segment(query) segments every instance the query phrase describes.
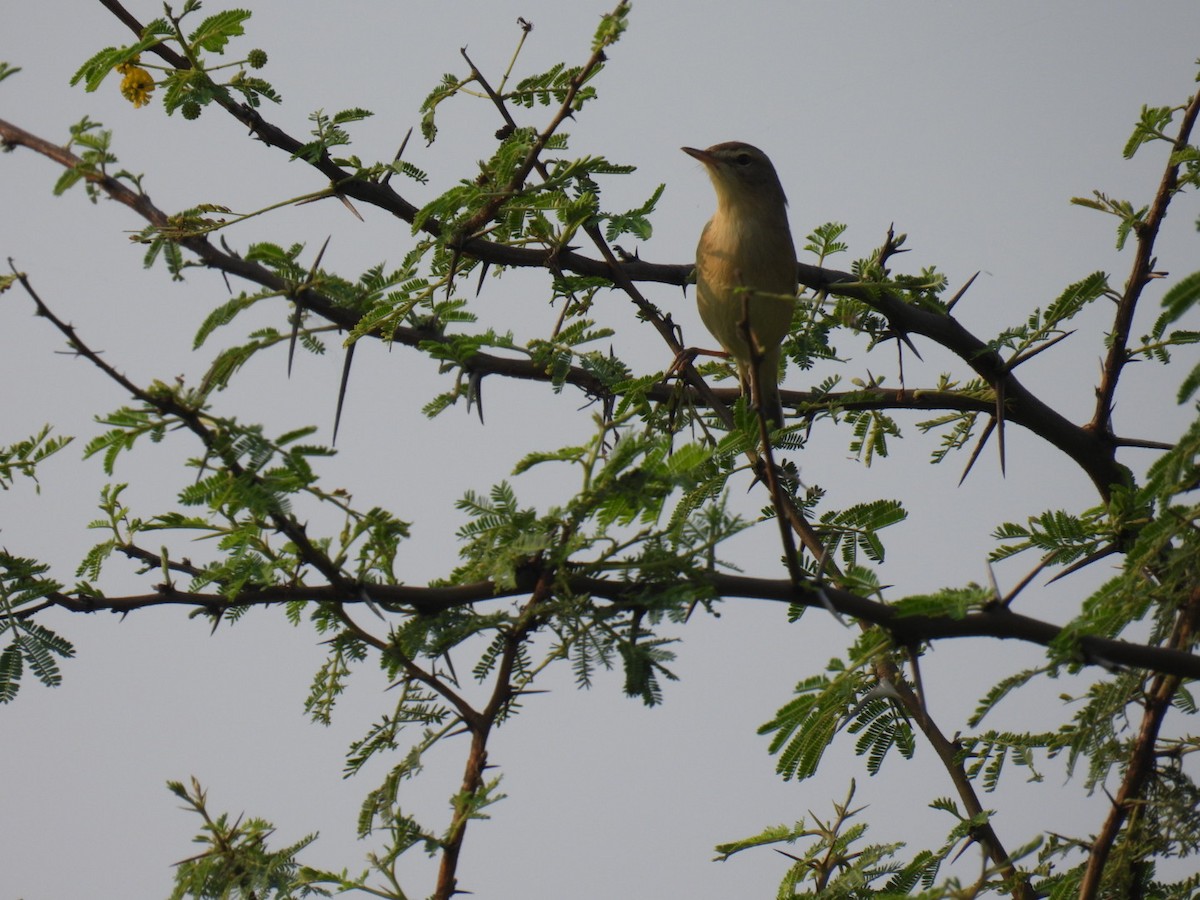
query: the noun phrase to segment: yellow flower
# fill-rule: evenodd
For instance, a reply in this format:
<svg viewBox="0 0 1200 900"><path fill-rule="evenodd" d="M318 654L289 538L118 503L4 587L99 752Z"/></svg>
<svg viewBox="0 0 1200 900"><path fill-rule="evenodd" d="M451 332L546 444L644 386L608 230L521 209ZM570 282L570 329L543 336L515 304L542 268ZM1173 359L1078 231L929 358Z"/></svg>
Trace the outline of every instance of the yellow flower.
<svg viewBox="0 0 1200 900"><path fill-rule="evenodd" d="M155 86L154 79L147 70L138 66L139 57L135 57L129 61L115 66L123 76L120 88L122 95L137 108L147 105L150 101L150 96Z"/></svg>

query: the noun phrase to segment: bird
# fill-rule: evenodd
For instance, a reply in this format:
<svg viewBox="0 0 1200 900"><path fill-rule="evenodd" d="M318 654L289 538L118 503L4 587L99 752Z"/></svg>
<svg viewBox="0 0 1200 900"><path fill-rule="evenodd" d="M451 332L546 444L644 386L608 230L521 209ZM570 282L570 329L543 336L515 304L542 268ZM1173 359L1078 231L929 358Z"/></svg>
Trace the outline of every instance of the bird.
<svg viewBox="0 0 1200 900"><path fill-rule="evenodd" d="M743 392L775 427L784 423L778 385L781 344L790 329L796 303L797 259L787 217L787 199L773 164L763 151L747 143L731 141L700 149L683 146L682 151L704 164L717 196L717 210L704 227L696 251L697 304L702 321L737 367ZM751 379L750 369L755 359L759 360L757 379ZM747 319L754 352L745 339ZM755 380L761 395L754 393Z"/></svg>

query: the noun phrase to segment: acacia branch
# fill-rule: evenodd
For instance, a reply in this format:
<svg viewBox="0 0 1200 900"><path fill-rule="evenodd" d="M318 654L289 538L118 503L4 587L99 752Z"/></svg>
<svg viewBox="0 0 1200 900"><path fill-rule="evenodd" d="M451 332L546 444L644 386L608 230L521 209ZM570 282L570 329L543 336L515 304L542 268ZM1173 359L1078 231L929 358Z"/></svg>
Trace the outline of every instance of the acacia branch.
<svg viewBox="0 0 1200 900"><path fill-rule="evenodd" d="M1002 357L955 319L943 313L908 304L891 292L862 285L857 276L802 263L799 267L801 284L809 288L855 299L884 315L893 326L907 333L923 336L952 352L1004 397L1007 422L1021 425L1059 449L1082 468L1103 498L1108 499L1113 484L1122 484L1132 480L1129 471L1115 460L1115 444L1110 434L1101 435L1086 427L1075 425L1039 398L1018 380Z"/></svg>
<svg viewBox="0 0 1200 900"><path fill-rule="evenodd" d="M808 287L857 299L877 309L905 331L929 337L968 362L989 383L1004 380L1009 420L1029 428L1079 462L1104 494L1110 484L1126 476L1126 470L1113 460L1114 439L1072 424L1033 395L1007 371L1002 359L950 317L909 305L885 291L869 291L851 274L800 263L800 282ZM820 401L850 409L852 404L889 404L889 408L946 408L984 410L988 405L952 392L892 391L879 388L846 396L824 396ZM179 242L209 266L283 293L295 287L266 268L217 249L205 237L188 237ZM169 218L151 202L148 196L103 173L84 170L84 177L159 228L169 225ZM26 146L67 168L83 168L83 161L68 151L0 119L0 137L6 145ZM472 238L462 249L481 259L511 265L545 265L548 252L511 248ZM630 284L638 280L685 284L690 265L657 265L634 260L616 263L615 268ZM340 327L353 328L359 317L316 290L307 287L296 296L296 301ZM594 261L570 251L554 256L557 264L575 273L614 276L614 261ZM530 362L480 354L472 361L513 377L544 378ZM355 189L371 189L367 201L392 196L388 205L399 214L416 211L388 188L365 182L354 182ZM386 337L413 345L430 336L415 329L398 328ZM264 125L263 138L285 149L292 138ZM571 376L582 388L602 393L604 386L580 371ZM787 404L802 405L812 395L785 391ZM252 110L236 107L244 115L258 117ZM125 387L120 376L112 369L112 376ZM1034 642L1047 643L1044 633Z"/></svg>
<svg viewBox="0 0 1200 900"><path fill-rule="evenodd" d="M1129 481L1129 472L1114 459L1117 446L1163 447L1153 442L1115 438L1111 426L1112 401L1121 370L1128 357L1128 335L1141 290L1151 277L1153 242L1176 186L1178 166L1168 168L1146 221L1137 225L1138 255L1118 309L1094 418L1087 426L1076 426L1021 385L1012 373L1018 360L1006 361L947 314L915 307L888 289L863 285L851 274L801 264L801 284L855 299L884 315L895 334L924 336L954 353L992 387L996 401L953 392L870 389L836 394L784 391L782 401L809 418L851 409L933 409L996 414L994 421L1020 423L1079 463L1106 500L1112 485ZM375 649L393 653L395 648L355 626L344 606L358 602L380 602L392 613L428 614L503 597L491 581L442 589L354 583L307 539L303 525L279 511L269 520L300 548L300 558L326 576L329 585L251 588L236 596L182 592L167 584L139 597L103 598L50 594L37 610L54 606L81 611L121 611L170 603L198 606L215 616L236 606L302 600L334 603L348 628ZM458 253L504 266L539 266L604 277L624 291L674 348L680 348L671 323L639 292L637 281L687 284L691 265L658 265L616 258L594 225L585 228L602 258L593 259L568 250L510 247L475 236L535 169L546 177L539 153L570 110L573 95L602 57L594 53L550 124L537 137L522 167L504 190L450 235L436 219L423 222L423 229ZM725 597L739 596L830 608L887 630L897 644L910 647L928 641L973 636L1020 640L1047 646L1063 639L1063 628L1011 612L1003 604L963 616L900 616L893 607L838 589L801 582L793 568L791 580L771 581L705 573L688 579ZM1074 641L1080 660L1089 664L1143 666L1157 671L1134 755L1093 859L1096 885L1108 851L1153 767L1152 753L1162 718L1181 677L1200 677L1200 663L1181 640L1162 648L1076 634ZM201 235L178 240L207 266L287 294L298 305L343 328L355 328L360 318L317 290L297 287L265 268L218 249ZM509 636L490 704L481 712L458 706L473 736L462 789L466 799L483 786L488 731L511 697L511 669L516 650L528 635L518 628ZM99 171L85 172L74 155L0 121L0 136L6 145L23 144L72 169L163 231L172 221L141 193ZM79 341L70 326L53 318L20 275L37 304L77 350L138 399L183 422L215 453L213 438L195 409L136 387ZM311 164L330 179L336 193L375 205L411 223L419 209L382 182L366 181L322 155ZM982 810L956 756L957 747L932 724L918 695L896 678L903 706L913 714L951 773L972 815ZM646 585L563 574L568 589L610 602L613 609L637 611ZM247 107L220 96L216 101L266 143L292 153L304 145ZM478 353L461 363L472 372L548 381L547 373L530 361ZM455 893L457 853L469 816L469 800L464 799L448 834L436 896L448 898ZM714 391L690 367L685 371L694 402L706 404L731 425L725 404L737 391ZM611 397L610 387L583 369L573 368L565 380L597 397ZM418 329L400 328L373 336L413 346L436 337ZM1008 857L989 825L974 833L1002 866ZM1186 111L1176 149L1185 144L1200 104L1198 93ZM139 35L142 27L118 2L100 1ZM163 45L151 49L177 68L190 68L190 62ZM403 658L405 674L428 684L440 679ZM466 61L511 125L504 103ZM650 399L667 400L673 392L660 384L650 391ZM543 572L531 603L550 590ZM194 566L167 562L167 569L194 574ZM117 548L150 564L159 557ZM223 461L235 475L245 475L233 457ZM773 487L781 522L785 512ZM517 589L530 586L523 575Z"/></svg>
<svg viewBox="0 0 1200 900"><path fill-rule="evenodd" d="M175 419L195 435L211 455L220 459L232 476L262 485L259 477L242 466L233 449L225 444L208 424L200 409L187 405L167 391L147 391L136 384L106 361L80 338L73 327L56 316L36 292L25 274L14 271L17 279L35 304L37 315L47 319L66 339L73 351L85 358L126 391L129 395L167 418ZM345 587L351 583L337 564L308 538L305 526L290 515L277 508L267 513L272 527L295 545L299 559L317 570L332 584Z"/></svg>
<svg viewBox="0 0 1200 900"><path fill-rule="evenodd" d="M1008 421L1019 424L1051 443L1079 464L1104 498L1108 496L1111 484L1128 482L1129 472L1115 461L1115 443L1111 435L1073 424L1023 386L1000 356L950 316L911 305L886 290L865 286L851 273L801 263L798 267L800 285L857 300L884 314L895 331L924 336L954 353L987 382L1003 391ZM516 267L558 267L571 273L608 278L631 295L643 313L652 306L633 287L639 281L686 285L692 265L646 263L640 260L617 261L610 253L598 261L574 252L512 247L473 237L453 244L460 251L485 263ZM203 264L282 293L293 291L292 300L341 328L353 329L361 316L311 288L301 289L260 265L219 250L202 236L180 238L179 244L197 255ZM0 119L0 137L6 145L26 146L67 168L80 169L86 179L160 229L169 224L169 217L152 204L149 197L98 171L87 171L79 157ZM387 185L356 179L326 156L311 163L334 183L339 192L386 210L411 223L418 210ZM251 108L234 104L223 104L264 142L294 154L303 144L267 122ZM481 357L478 363L498 373L531 378L544 377L531 362ZM378 337L413 345L431 337L420 329L400 327ZM604 393L604 386L584 373L572 373L588 392ZM654 326L674 346L668 323L655 316ZM430 218L423 227L434 237L442 235L442 225ZM697 378L688 380L708 403ZM790 404L791 392L784 393L784 402Z"/></svg>
<svg viewBox="0 0 1200 900"><path fill-rule="evenodd" d="M1023 387L1002 358L950 316L910 305L889 291L861 284L855 275L801 263L799 267L799 283L812 289L858 300L885 316L895 334L921 334L951 351L988 382L1005 401L1005 419L1029 429L1069 456L1086 472L1102 498L1108 499L1113 484L1130 482L1130 472L1115 460L1115 444L1107 430L1075 425ZM598 260L567 250L510 247L465 234L447 236L454 250L493 265L536 267L555 266L575 274L604 277L619 285L643 281L686 285L693 266L653 264L637 260L617 262L609 258ZM419 209L386 184L364 180L340 167L324 152L310 164L328 178L339 193L379 207L412 224ZM219 96L216 101L249 129L258 140L294 155L305 144L264 119L255 109ZM139 37L144 27L115 0L99 0ZM189 67L188 61L163 44L150 48L169 64L181 68ZM436 238L444 236L443 224L431 218L422 224L423 231ZM523 170L527 175L537 159L534 152Z"/></svg>
<svg viewBox="0 0 1200 900"><path fill-rule="evenodd" d="M1116 390L1123 367L1129 361L1128 342L1135 312L1144 288L1154 276L1154 244L1169 205L1177 190L1180 165L1179 154L1186 149L1200 109L1200 90L1190 100L1184 112L1161 182L1144 220L1134 224L1136 247L1132 268L1116 309L1107 354L1102 367L1101 381L1097 388L1097 401L1093 418L1087 428L1099 435L1111 435L1111 421Z"/></svg>
<svg viewBox="0 0 1200 900"><path fill-rule="evenodd" d="M1136 814L1136 807L1144 798L1146 787L1154 773L1158 737L1164 720L1182 680L1181 675L1160 673L1154 676L1144 698L1144 708L1140 728L1131 748L1125 774L1102 828L1093 843L1078 895L1081 900L1091 900L1099 894L1106 865L1122 827L1129 817ZM1192 592L1186 604L1177 614L1174 630L1168 643L1169 648L1181 650L1192 646L1200 618L1200 587Z"/></svg>
<svg viewBox="0 0 1200 900"><path fill-rule="evenodd" d="M475 798L485 785L484 776L488 761L487 744L492 728L507 709L513 697L513 673L522 647L537 624L536 610L551 597L553 580L550 571L544 571L540 575L515 627L504 635L503 646L494 677L493 689L487 705L468 725L471 738L461 789L454 801L453 819L442 844L442 856L434 896L438 900L450 900L458 893L457 868L467 827L473 815Z"/></svg>
<svg viewBox="0 0 1200 900"><path fill-rule="evenodd" d="M707 382L701 378L686 355L686 350L678 338L675 326L641 292L611 249L596 223L588 222L583 229L601 256L608 269L605 275L628 296L638 310L640 316L652 325L671 351L682 374L692 393L715 413L727 427L732 427L733 420L726 401L720 400ZM479 83L499 113L507 128L517 128L516 123L503 97L496 93L484 75L469 57L464 48L460 52L471 69L471 77ZM540 159L535 157L534 166L542 179L547 182L550 177L548 169ZM669 394L670 389L663 383L655 387L662 394ZM558 270L558 255L546 264ZM588 65L598 64L594 54ZM654 399L665 400L670 396L661 396ZM572 84L582 83L578 76ZM604 390L602 395L607 396L608 392Z"/></svg>
<svg viewBox="0 0 1200 900"><path fill-rule="evenodd" d="M946 736L929 714L923 697L918 695L907 683L894 676L888 679L898 701L915 722L948 773L969 818L982 817L985 812L972 781L965 771L960 745ZM1019 873L990 820L986 819L969 830L970 838L977 841L1008 882L1014 900L1033 900L1035 894L1027 878Z"/></svg>
<svg viewBox="0 0 1200 900"><path fill-rule="evenodd" d="M640 600L649 589L668 590L686 584L720 597L764 600L820 608L830 605L839 613L884 628L901 647L943 640L973 638L1012 640L1048 647L1058 642L1066 630L1061 626L1014 612L998 605L960 616L942 615L902 615L893 606L829 585L795 584L789 579L766 579L712 572L698 572L687 578L664 582L612 580L577 574L560 574L561 583L574 595L588 595L627 610L644 608ZM111 612L121 614L159 605L184 604L214 612L238 607L300 601L354 604L373 602L394 613L407 609L422 615L433 615L446 610L526 595L536 587L536 576L519 572L514 587L502 587L489 580L447 587L399 585L282 585L247 589L231 597L210 593L191 593L160 585L154 594L102 597L57 592L46 595L46 603L73 612ZM1105 667L1122 666L1196 679L1200 677L1200 656L1186 651L1091 635L1073 635L1077 662Z"/></svg>
<svg viewBox="0 0 1200 900"><path fill-rule="evenodd" d="M1003 383L1008 421L1023 426L1052 444L1078 463L1105 498L1111 484L1128 480L1128 471L1114 460L1115 439L1071 423L1025 388L1008 369L1003 359L951 317L910 305L886 291L867 290L852 274L802 263L798 267L801 286L858 300L882 313L898 330L927 337L960 357L989 384ZM639 260L593 259L576 252L510 247L474 237L459 244L461 252L488 263L513 267L557 267L575 274L608 278L627 291L641 281L685 286L692 270L691 264L657 264ZM311 287L299 287L261 265L219 249L202 236L181 237L179 244L193 253L206 266L284 294L303 308L348 331L356 326L361 316ZM67 168L80 168L84 178L161 230L169 225L169 217L142 194L102 172L85 170L83 160L61 147L0 119L0 139L7 145L28 147ZM352 180L338 188L346 194L389 210L410 222L418 209L381 184ZM468 361L471 370L544 381L547 373L530 361L477 353ZM941 391L941 397L956 396L952 406L923 405L933 396L928 390L882 392L872 388L876 397L891 396L889 406L859 408L946 408L990 411L993 406ZM372 336L411 346L439 337L418 328L401 326ZM575 366L566 379L595 397L608 395L607 386L591 374ZM731 394L704 391L702 378L688 376L697 403L717 409ZM780 395L785 406L800 407L813 395L785 390ZM300 147L296 140L275 138L272 142L283 149ZM658 317L653 320L660 333L670 333L671 323ZM670 396L670 387L660 385L652 396L662 400ZM440 235L440 224L430 220L426 230ZM642 297L638 307L644 312L649 303ZM339 169L339 178L351 179L350 175Z"/></svg>

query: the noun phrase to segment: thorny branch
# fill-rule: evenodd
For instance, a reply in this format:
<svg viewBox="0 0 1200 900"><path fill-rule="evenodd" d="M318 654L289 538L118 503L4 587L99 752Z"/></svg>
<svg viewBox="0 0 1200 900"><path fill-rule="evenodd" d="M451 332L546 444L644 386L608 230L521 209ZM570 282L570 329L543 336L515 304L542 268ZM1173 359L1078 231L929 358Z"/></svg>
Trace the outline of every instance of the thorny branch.
<svg viewBox="0 0 1200 900"><path fill-rule="evenodd" d="M1105 868L1123 825L1132 817L1138 817L1138 809L1144 801L1147 785L1154 776L1159 735L1164 721L1183 679L1178 674L1159 671L1151 679L1144 695L1142 720L1136 736L1131 743L1130 756L1124 776L1104 823L1092 844L1078 896L1082 900L1091 900L1099 895ZM1200 621L1200 588L1193 591L1188 603L1177 612L1174 632L1167 644L1168 649L1183 651L1192 646Z"/></svg>
<svg viewBox="0 0 1200 900"><path fill-rule="evenodd" d="M1113 485L1129 483L1129 471L1115 460L1116 440L1106 429L1076 425L1047 405L1021 383L1003 359L949 315L912 306L893 293L861 285L855 275L801 263L798 278L801 286L858 300L886 316L894 333L927 337L952 352L989 383L1006 404L1007 420L1029 429L1070 457L1086 472L1102 498L1108 500ZM620 287L641 281L687 285L692 265L646 263L639 260L618 261L607 253L599 261L574 252L512 247L471 236L469 228L452 237L449 244L462 253L493 265L543 267L552 265L577 274L605 277ZM389 185L355 178L324 153L312 165L326 176L339 194L376 206L411 224L419 208L395 192ZM304 143L269 122L249 106L218 97L222 106L264 143L294 155ZM345 309L337 316L330 315L336 304L308 290L295 301L342 327L352 327L357 317ZM243 264L227 270L211 249L204 252L185 242L205 263L261 284L265 283ZM116 0L99 1L139 37L144 27ZM189 68L190 62L162 43L150 49L174 68ZM545 140L570 109L560 105L559 115L532 150L522 171L528 175ZM1139 244L1149 257L1161 212ZM655 310L651 321L671 346L670 327ZM422 225L430 236L441 237L442 224L431 218ZM1186 121L1178 139L1186 142L1195 113ZM688 381L711 404L696 376ZM1160 192L1162 214L1170 196ZM11 140L0 122L0 135L7 143ZM588 65L600 63L594 57Z"/></svg>
<svg viewBox="0 0 1200 900"><path fill-rule="evenodd" d="M123 615L140 609L164 605L187 605L215 614L234 607L301 601L353 604L373 602L398 611L406 609L429 616L450 609L529 595L537 585L535 576L519 573L516 585L508 589L489 580L451 586L375 585L347 588L330 585L280 585L249 588L233 597L220 594L182 591L170 585L160 585L152 594L100 597L59 592L48 595L42 605L22 610L23 617L52 606L79 613L111 612ZM728 600L740 598L824 608L821 592L838 613L887 629L898 646L913 646L940 640L982 637L1018 641L1049 647L1061 638L1063 627L1018 613L999 605L961 616L900 615L895 608L832 586L794 585L791 580L748 577L704 570L690 576L687 583L705 587ZM1200 656L1167 648L1089 635L1076 638L1076 661L1107 667L1117 665L1200 679ZM647 588L669 589L677 582L635 583L561 573L560 584L573 595L587 595L623 609L636 610Z"/></svg>
<svg viewBox="0 0 1200 900"><path fill-rule="evenodd" d="M1177 135L1172 145L1172 153L1155 196L1144 219L1135 226L1136 246L1132 268L1116 310L1110 336L1108 352L1102 367L1101 382L1097 389L1097 401L1092 421L1085 427L1096 435L1111 436L1113 407L1118 382L1124 366L1129 361L1128 342L1134 315L1144 287L1155 277L1154 244L1170 203L1176 192L1180 167L1179 154L1188 147L1200 107L1200 91L1196 91L1184 111Z"/></svg>
<svg viewBox="0 0 1200 900"><path fill-rule="evenodd" d="M1120 439L1075 425L1032 393L1012 373L999 355L950 316L910 305L892 293L867 289L850 273L801 263L798 268L801 286L857 300L881 312L898 332L926 337L953 352L991 385L1001 385L1006 399L1007 421L1023 426L1052 444L1081 466L1105 498L1113 484L1128 482L1129 472L1114 459L1117 446L1137 439ZM610 251L598 260L570 250L558 251L509 246L471 237L454 245L463 253L490 264L514 267L557 267L574 274L605 277L627 292L640 281L687 285L692 264L659 264L636 260L617 260ZM361 316L311 287L299 289L263 266L217 248L203 236L182 237L179 244L195 254L203 265L288 295L290 300L342 329L353 330ZM879 389L826 395L782 390L784 406L801 408L807 416L828 408L961 409L994 412L994 402L933 389ZM418 209L384 184L359 180L324 158L313 165L334 182L337 192L375 206L411 222ZM102 172L86 172L84 177L159 229L169 225L169 218L149 198ZM6 121L0 119L0 139L7 145L27 147L70 169L80 167L83 161L65 149L35 136ZM531 362L479 353L468 362L473 371L544 381L547 373ZM294 153L302 144L267 123L253 110L235 105L230 112L250 125L260 140ZM687 378L698 402L719 410L734 393L710 389L693 371ZM640 310L676 352L683 349L674 337L671 324L638 292ZM373 336L411 346L437 337L420 329L403 326ZM574 367L566 378L592 396L605 397L609 389L591 373ZM423 227L433 236L441 235L441 225L431 218ZM661 384L651 396L662 400L670 396L670 387Z"/></svg>
<svg viewBox="0 0 1200 900"><path fill-rule="evenodd" d="M1118 306L1092 422L1077 427L1018 382L1009 364L947 314L910 306L890 291L866 288L851 274L801 264L801 285L858 300L884 315L897 333L924 336L955 354L988 383L1004 404L998 416L1032 430L1078 463L1106 500L1113 485L1128 482L1129 474L1114 458L1118 446L1158 446L1112 435L1111 412L1135 309L1143 288L1153 276L1153 244L1176 185L1179 165L1169 166L1145 221L1138 225L1136 261ZM171 584L143 597L101 598L53 594L38 609L55 606L82 611L122 611L169 603L193 605L215 614L234 606L308 598L343 605L366 599L428 613L498 597L491 583L450 588L370 587L370 598L308 539L301 524L278 511L271 516L273 526L299 547L300 557L330 581L326 587L264 587L235 598L177 591ZM885 628L901 646L972 634L1021 639L1048 646L1062 632L1058 627L1013 613L1002 606L961 617L899 617L883 604L829 586L816 590L794 578L776 583L703 572L719 595L760 597L805 605L831 605L839 612ZM1142 728L1127 774L1089 863L1088 877L1094 894L1107 852L1151 772L1158 728L1181 677L1200 677L1200 662L1187 651L1193 622L1180 613L1184 637L1162 648L1092 637L1079 638L1076 648L1083 662L1155 669ZM657 265L636 260L618 260L594 226L586 229L602 258L592 259L572 251L545 251L504 246L477 236L508 195L506 191L467 222L447 241L455 250L488 263L510 266L551 266L579 274L602 275L626 293L676 352L681 350L670 322L638 291L638 281L686 285L691 265ZM949 391L872 389L827 395L782 391L783 402L807 416L838 409L940 409L995 413L995 401ZM482 787L488 729L509 699L512 655L504 655L489 708L479 713L410 661L404 661L405 674L437 689L456 707L473 734L464 786L464 797ZM136 398L181 421L213 452L221 451L215 437L198 413L171 398L139 389L80 342L71 327L55 318L22 275L18 277L43 315L65 334L75 349ZM312 165L330 180L338 194L370 203L412 223L418 209L383 182L360 181L324 155ZM179 241L205 265L279 291L294 287L271 271L214 247L202 236ZM85 177L159 229L170 221L146 196L101 173L87 172ZM302 144L244 105L218 100L262 142L294 153ZM962 768L954 759L954 746L931 723L920 699L896 678L904 702L953 774ZM315 289L306 288L288 298L339 327L354 328L358 317ZM0 120L0 136L6 146L26 146L69 168L81 167L78 157ZM520 378L545 379L546 373L527 361L477 354L470 369ZM456 891L455 862L468 816L458 809L439 877L438 896L449 897ZM538 155L570 110L570 96L537 139L509 187L516 192L534 168L546 176ZM566 578L572 589L634 609L623 585L590 578ZM713 390L690 367L684 372L697 399L728 418L726 403L736 392ZM608 388L582 369L572 369L566 380L599 397ZM1199 92L1185 111L1175 149L1186 146L1200 106ZM402 328L378 337L410 345L431 338L428 333ZM999 864L1008 858L988 825L976 835ZM139 36L142 26L117 1L100 1ZM187 68L189 62L162 44L152 50L174 67ZM343 611L345 625L376 648L395 650L359 628ZM571 88L577 90L603 58L594 53ZM471 63L472 71L510 123L505 106ZM981 811L970 784L966 784L969 813ZM422 227L440 238L443 226L431 219ZM234 475L246 476L235 458L223 459ZM670 391L661 385L650 396L665 400ZM546 589L543 572L530 604ZM512 654L525 634L510 634Z"/></svg>

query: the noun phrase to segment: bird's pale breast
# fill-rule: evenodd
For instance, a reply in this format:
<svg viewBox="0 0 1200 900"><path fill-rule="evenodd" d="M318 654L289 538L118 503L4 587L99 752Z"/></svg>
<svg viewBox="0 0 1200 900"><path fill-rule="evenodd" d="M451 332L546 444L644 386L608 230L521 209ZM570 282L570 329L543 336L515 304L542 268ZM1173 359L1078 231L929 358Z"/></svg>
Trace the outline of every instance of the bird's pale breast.
<svg viewBox="0 0 1200 900"><path fill-rule="evenodd" d="M796 261L786 218L779 222L773 217L737 214L736 210L719 210L704 228L697 251L697 294L699 311L706 326L729 353L742 363L750 359L749 349L742 338L740 324L743 314L743 295L749 291L749 316L752 333L760 347L776 347L787 333L791 324L796 284Z"/></svg>

